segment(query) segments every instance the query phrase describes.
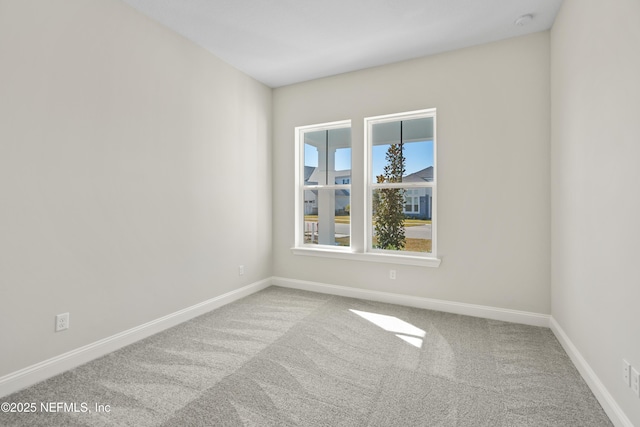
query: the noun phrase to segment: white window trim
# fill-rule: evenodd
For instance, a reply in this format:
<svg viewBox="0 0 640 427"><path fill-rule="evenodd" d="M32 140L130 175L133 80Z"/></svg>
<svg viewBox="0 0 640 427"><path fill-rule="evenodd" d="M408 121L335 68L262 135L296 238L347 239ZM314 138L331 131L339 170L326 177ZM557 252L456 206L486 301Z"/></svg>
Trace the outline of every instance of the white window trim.
<svg viewBox="0 0 640 427"><path fill-rule="evenodd" d="M365 215L364 232L366 253L371 254L414 258L437 261L438 266L441 262L437 255L437 139L436 108L390 114L364 118L365 149L364 184L365 193L364 197ZM431 117L433 121L434 174L432 182L418 183L390 183L382 184L374 183L372 177L372 128L374 124L403 120L417 119ZM424 188L430 186L432 193L432 252L427 254L418 252L400 251L392 251L372 248L372 240L373 234L370 227L372 223L372 211L371 194L373 189L380 188Z"/></svg>
<svg viewBox="0 0 640 427"><path fill-rule="evenodd" d="M442 259L433 257L417 256L415 252L404 252L401 254L389 253L392 251L376 252L355 252L353 248L343 247L337 247L313 245L318 247L309 247L312 245L304 245L304 247L297 247L291 248L292 254L299 255L349 260L396 264L410 265L428 267L439 267Z"/></svg>
<svg viewBox="0 0 640 427"><path fill-rule="evenodd" d="M351 191L351 184L313 185L304 185L303 181L304 165L304 150L301 146L301 135L310 130L327 130L351 127L351 120L342 120L333 122L295 127L295 151L296 166L294 183L295 187L295 195L294 199L296 224L295 229L295 247L292 249L300 249L304 248L308 250L335 251L341 253L348 252L351 248L345 247L304 243L304 205L302 202L304 199L304 191L314 189L337 190L346 189ZM350 220L350 229L351 231L352 225Z"/></svg>
<svg viewBox="0 0 640 427"><path fill-rule="evenodd" d="M416 196L416 195L411 194L409 195L405 195L405 204L404 202L405 207L403 209L403 213L408 214L413 214L419 212L419 210L420 196ZM418 209L417 212L414 208L416 207L415 201L416 197L418 200ZM406 201L408 200L410 201L409 206L412 208L409 210L406 209L407 204Z"/></svg>
<svg viewBox="0 0 640 427"><path fill-rule="evenodd" d="M364 220L364 231L365 241L355 245L352 239L350 247L345 247L304 243L304 188L319 187L326 189L350 189L354 179L351 175L351 184L314 186L303 186L304 154L300 139L302 133L309 130L332 129L351 126L351 120L344 120L327 123L295 127L295 157L296 161L294 187L295 219L296 223L294 236L295 243L291 250L295 255L369 262L409 265L427 267L439 267L442 260L436 256L436 217L437 211L436 188L437 159L436 148L436 109L430 109L365 118L365 133L364 186L365 190L364 205L365 218L351 218L350 228ZM407 119L424 117L434 117L434 173L433 182L417 183L397 183L398 187L405 188L414 187L419 188L432 187L432 253L427 254L418 252L378 250L371 249L371 234L367 228L371 221L370 192L379 185L371 182L371 155L368 125L377 120L392 121L400 118ZM363 242L365 246L363 251L356 250Z"/></svg>

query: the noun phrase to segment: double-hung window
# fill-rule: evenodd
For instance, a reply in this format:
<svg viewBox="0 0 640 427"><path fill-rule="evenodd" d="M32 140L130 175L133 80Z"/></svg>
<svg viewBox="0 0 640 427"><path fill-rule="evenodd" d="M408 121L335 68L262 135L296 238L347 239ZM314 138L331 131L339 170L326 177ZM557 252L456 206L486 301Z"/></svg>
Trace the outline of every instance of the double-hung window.
<svg viewBox="0 0 640 427"><path fill-rule="evenodd" d="M435 163L435 109L373 117L365 119L365 128L368 158L366 166L367 174L367 190L365 198L367 216L366 225L367 249L372 252L435 256L435 202L436 198Z"/></svg>
<svg viewBox="0 0 640 427"><path fill-rule="evenodd" d="M350 246L351 226L350 216L351 194L351 127L350 120L296 128L297 171L296 202L297 221L296 236L296 246L311 245L339 250Z"/></svg>
<svg viewBox="0 0 640 427"><path fill-rule="evenodd" d="M365 154L352 159L351 120L295 128L296 149L296 224L294 254L343 258L360 260L431 266L439 266L436 249L436 109L416 111L364 118L364 140L354 142L358 153ZM365 191L351 194L351 184ZM352 176L352 162L361 173Z"/></svg>

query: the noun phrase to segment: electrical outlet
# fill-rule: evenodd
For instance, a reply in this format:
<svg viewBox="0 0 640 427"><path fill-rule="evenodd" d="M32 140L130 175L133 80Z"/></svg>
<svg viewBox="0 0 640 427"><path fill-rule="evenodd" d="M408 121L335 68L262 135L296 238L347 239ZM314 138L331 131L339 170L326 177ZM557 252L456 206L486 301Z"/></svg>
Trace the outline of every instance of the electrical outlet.
<svg viewBox="0 0 640 427"><path fill-rule="evenodd" d="M56 321L55 330L56 332L68 329L69 327L69 312L57 315L56 316Z"/></svg>
<svg viewBox="0 0 640 427"><path fill-rule="evenodd" d="M396 270L391 269L393 270L389 270L389 278L395 280L396 278Z"/></svg>
<svg viewBox="0 0 640 427"><path fill-rule="evenodd" d="M244 265L239 265L238 270L240 276L244 275L245 272Z"/></svg>
<svg viewBox="0 0 640 427"><path fill-rule="evenodd" d="M631 368L631 387L634 393L639 397L640 397L640 374L635 368Z"/></svg>
<svg viewBox="0 0 640 427"><path fill-rule="evenodd" d="M627 361L623 359L622 364L622 374L623 374L622 378L624 383L628 386L630 386L630 374L631 366Z"/></svg>

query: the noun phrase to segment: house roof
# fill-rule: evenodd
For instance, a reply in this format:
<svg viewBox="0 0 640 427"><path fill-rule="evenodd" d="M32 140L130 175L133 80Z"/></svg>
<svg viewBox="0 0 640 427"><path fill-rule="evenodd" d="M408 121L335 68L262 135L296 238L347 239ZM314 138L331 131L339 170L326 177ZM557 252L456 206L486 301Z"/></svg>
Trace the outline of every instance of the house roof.
<svg viewBox="0 0 640 427"><path fill-rule="evenodd" d="M308 182L310 178L314 171L315 171L316 167L310 166L304 166L304 182Z"/></svg>
<svg viewBox="0 0 640 427"><path fill-rule="evenodd" d="M304 166L304 180L305 184L312 185L316 185L319 181L318 177L316 172L321 173L325 172L317 171L317 167L309 166ZM335 178L343 178L350 177L351 173L351 170L343 170L335 171L334 174Z"/></svg>
<svg viewBox="0 0 640 427"><path fill-rule="evenodd" d="M433 182L433 178L434 170L433 166L428 167L421 170L406 176L401 180L404 182Z"/></svg>
<svg viewBox="0 0 640 427"><path fill-rule="evenodd" d="M434 170L433 165L403 177L402 182L433 182L433 178ZM304 166L304 182L307 183L314 173L317 168L312 166ZM342 170L340 171L336 171L336 177L344 177L352 175L350 170Z"/></svg>

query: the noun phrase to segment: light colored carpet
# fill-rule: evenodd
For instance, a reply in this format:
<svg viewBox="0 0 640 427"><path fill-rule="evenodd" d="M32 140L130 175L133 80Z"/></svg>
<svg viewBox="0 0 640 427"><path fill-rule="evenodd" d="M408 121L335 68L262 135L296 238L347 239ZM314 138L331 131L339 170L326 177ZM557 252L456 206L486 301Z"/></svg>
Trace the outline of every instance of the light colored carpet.
<svg viewBox="0 0 640 427"><path fill-rule="evenodd" d="M35 403L47 402L86 403L91 412L74 412L17 414L0 413L1 426L434 426L611 426L610 421L549 329L275 287L269 288L10 396L0 401ZM110 405L110 412L95 412L95 404Z"/></svg>

